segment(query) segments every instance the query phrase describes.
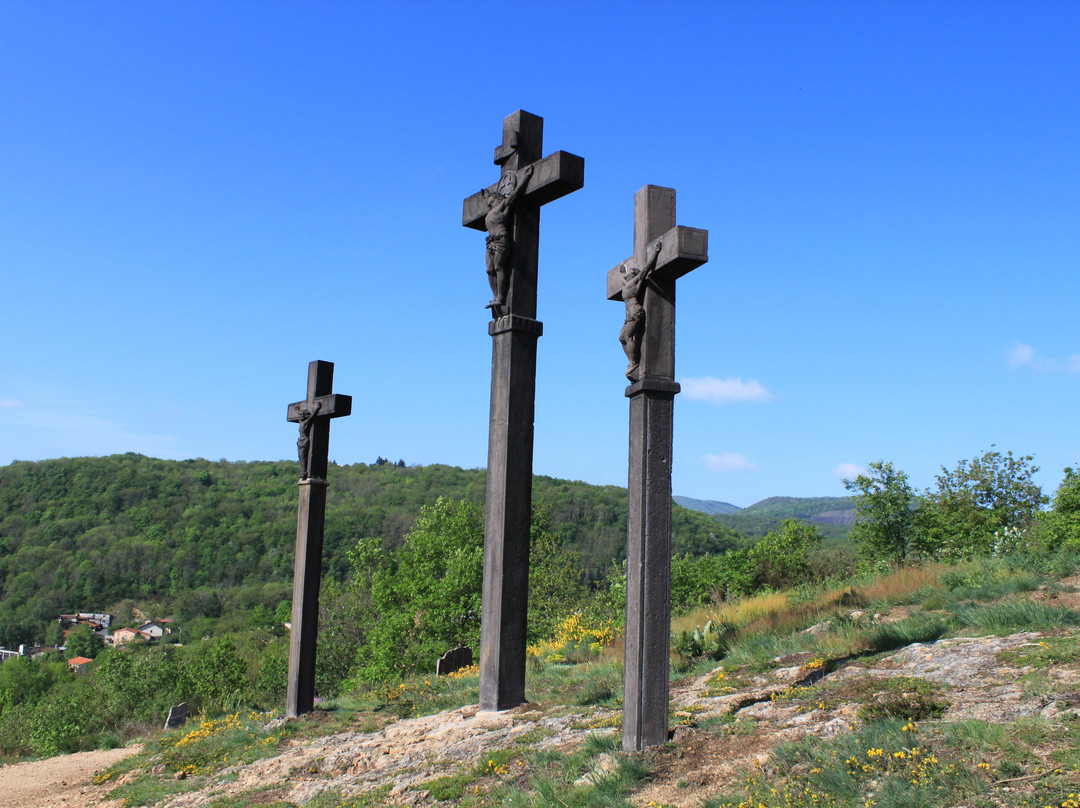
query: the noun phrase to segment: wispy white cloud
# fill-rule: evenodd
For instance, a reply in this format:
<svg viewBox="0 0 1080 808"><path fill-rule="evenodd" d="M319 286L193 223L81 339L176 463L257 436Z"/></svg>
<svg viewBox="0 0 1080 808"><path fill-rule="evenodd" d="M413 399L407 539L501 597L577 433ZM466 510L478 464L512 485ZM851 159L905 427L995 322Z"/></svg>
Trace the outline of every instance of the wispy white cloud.
<svg viewBox="0 0 1080 808"><path fill-rule="evenodd" d="M24 402L15 399L9 398L0 399L0 408L10 408L21 407L26 406Z"/></svg>
<svg viewBox="0 0 1080 808"><path fill-rule="evenodd" d="M744 471L754 471L759 467L746 456L730 452L724 452L719 455L707 454L702 459L706 468L710 471L717 472Z"/></svg>
<svg viewBox="0 0 1080 808"><path fill-rule="evenodd" d="M841 463L835 467L832 471L833 476L838 479L854 479L860 475L866 475L866 468L852 463Z"/></svg>
<svg viewBox="0 0 1080 808"><path fill-rule="evenodd" d="M1080 354L1073 354L1065 359L1057 359L1040 356L1032 346L1022 343L1018 343L1007 353L1007 361L1009 366L1014 369L1027 368L1037 373L1060 373L1075 374L1080 373Z"/></svg>
<svg viewBox="0 0 1080 808"><path fill-rule="evenodd" d="M755 379L730 378L720 379L712 377L682 378L680 382L683 394L686 398L705 401L719 405L740 402L752 402L761 403L771 401L775 396Z"/></svg>

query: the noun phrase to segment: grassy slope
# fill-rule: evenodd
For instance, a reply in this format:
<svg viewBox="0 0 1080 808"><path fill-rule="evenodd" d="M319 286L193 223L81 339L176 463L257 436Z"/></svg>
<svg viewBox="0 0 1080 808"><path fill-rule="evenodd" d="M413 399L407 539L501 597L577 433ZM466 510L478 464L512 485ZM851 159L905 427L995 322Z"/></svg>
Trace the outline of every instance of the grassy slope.
<svg viewBox="0 0 1080 808"><path fill-rule="evenodd" d="M1043 586L1041 576L994 561L963 566L914 568L833 590L778 593L706 609L675 621L676 631L709 619L729 622L738 632L721 665L708 660L684 661L674 687L676 742L636 756L621 754L611 728L619 721L620 677L617 648L576 666L533 661L529 677L530 707L505 718L520 730L514 741L474 759L417 774L403 793L424 805L493 806L684 806L773 808L816 805L859 806L1076 806L1080 783L1080 721L1069 717L1080 673L1079 596L1066 585ZM419 679L364 690L308 719L282 724L254 716L158 736L143 755L119 764L102 779L123 779L113 794L129 805L151 804L171 792L215 786L221 794L200 803L220 808L252 804L292 807L296 781L305 781L320 794L307 805L319 808L392 804L390 779L360 790L345 786L349 779L325 763L328 746L304 758L312 771L260 785L236 781L229 764L274 755L286 744L297 754L312 737L346 729L372 731L402 716L426 714L476 702L475 674L439 680ZM941 721L941 714L960 691L920 677L900 676L880 659L889 651L944 636L1008 635L1031 631L997 656L996 666L1021 671L1023 689L1065 712L1003 721ZM770 710L820 721L841 715L848 729L826 738L772 730L763 716ZM876 667L886 679L830 676L850 664ZM574 739L563 745L544 745L555 731ZM433 748L433 760L445 752L445 736ZM175 781L170 772L183 770L193 776ZM440 717L434 725L441 734L449 720ZM467 709L448 723L468 720Z"/></svg>

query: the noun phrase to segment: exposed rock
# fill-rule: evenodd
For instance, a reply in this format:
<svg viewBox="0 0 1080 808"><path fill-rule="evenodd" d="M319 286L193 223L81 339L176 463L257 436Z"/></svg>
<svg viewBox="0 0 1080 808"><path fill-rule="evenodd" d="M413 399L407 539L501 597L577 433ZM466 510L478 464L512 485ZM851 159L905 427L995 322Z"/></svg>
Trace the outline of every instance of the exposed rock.
<svg viewBox="0 0 1080 808"><path fill-rule="evenodd" d="M677 806L696 806L710 794L733 783L745 769L772 770L770 751L776 743L813 736L825 738L849 731L859 723L860 701L842 694L866 692L863 682L905 676L939 683L949 704L942 721L973 719L998 722L1035 714L1054 721L1080 714L1080 668L1074 664L1040 669L1040 688L1032 688L1020 679L1031 670L999 661L1000 652L1035 647L1047 634L1027 632L1004 637L951 638L932 643L918 643L888 654L846 662L830 672L803 652L777 658L779 667L765 673L741 672L721 680L731 684L719 687L712 671L673 684L671 693L680 722L651 779L635 793L634 802L643 806L650 801ZM578 749L589 733L618 733L617 728L590 729L612 723L618 712L590 707L562 715L549 715L532 704L508 713L482 712L473 706L393 723L374 733L344 732L278 749L277 756L223 771L209 788L177 795L164 805L174 808L193 808L269 786L281 787L283 799L301 804L334 787L346 798L389 785L384 805L434 806L424 784L436 778L475 767L492 751L515 746L529 732L533 748ZM618 767L617 753L597 757L578 783L593 783ZM713 716L723 716L725 731L702 731L691 724ZM823 682L833 695L816 701L815 682Z"/></svg>

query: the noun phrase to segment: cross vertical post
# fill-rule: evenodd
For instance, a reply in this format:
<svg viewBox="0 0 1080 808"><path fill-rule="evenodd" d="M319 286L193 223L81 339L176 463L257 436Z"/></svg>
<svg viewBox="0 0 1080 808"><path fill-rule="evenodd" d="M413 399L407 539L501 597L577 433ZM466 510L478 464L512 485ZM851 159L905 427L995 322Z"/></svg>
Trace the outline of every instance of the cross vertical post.
<svg viewBox="0 0 1080 808"><path fill-rule="evenodd" d="M464 200L462 226L488 231L489 274L493 285L492 320L487 327L493 342L486 500L483 592L482 596L479 704L485 710L508 710L524 702L534 420L537 339L542 333L542 323L536 319L540 208L544 204L584 186L584 159L561 151L542 159L543 118L520 110L504 119L502 144L496 148L494 162L501 167L499 182ZM505 298L499 299L503 284L496 285L492 263L506 273ZM500 203L506 220L496 222L492 215ZM493 233L496 223L505 233Z"/></svg>
<svg viewBox="0 0 1080 808"><path fill-rule="evenodd" d="M624 680L623 750L633 752L668 741L668 675L670 644L671 473L674 397L680 389L674 378L675 280L707 261L707 231L675 225L675 189L647 185L635 194L634 256L608 272L607 299L626 302L627 320L620 338L631 361L625 395L630 399L628 499L627 588Z"/></svg>
<svg viewBox="0 0 1080 808"><path fill-rule="evenodd" d="M351 415L351 397L332 393L333 363L317 360L309 364L306 400L288 405L287 421L300 424L299 454L300 466L299 497L292 605L292 623L288 674L286 716L295 717L313 710L315 690L315 668L326 496L330 419Z"/></svg>

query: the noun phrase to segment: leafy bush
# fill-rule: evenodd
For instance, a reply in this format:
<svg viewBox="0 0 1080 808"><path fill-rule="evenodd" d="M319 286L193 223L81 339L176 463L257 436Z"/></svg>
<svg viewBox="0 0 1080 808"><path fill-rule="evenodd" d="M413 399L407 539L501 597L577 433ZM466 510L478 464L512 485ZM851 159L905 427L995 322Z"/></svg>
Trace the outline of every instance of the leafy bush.
<svg viewBox="0 0 1080 808"><path fill-rule="evenodd" d="M715 623L709 621L702 627L696 627L691 631L682 631L672 635L671 642L671 647L673 651L681 656L689 658L700 658L705 657L715 660L721 660L727 652L737 632L736 626L729 623Z"/></svg>
<svg viewBox="0 0 1080 808"><path fill-rule="evenodd" d="M54 686L39 700L27 717L30 745L35 755L50 756L96 747L96 739L92 736L104 728L104 721L99 708L97 695L87 677L78 676Z"/></svg>
<svg viewBox="0 0 1080 808"><path fill-rule="evenodd" d="M528 647L527 656L542 663L569 663L574 664L597 658L605 647L611 644L621 633L622 626L612 621L597 618L585 612L575 611L568 615L558 624L552 637L547 640Z"/></svg>
<svg viewBox="0 0 1080 808"><path fill-rule="evenodd" d="M865 722L881 721L886 719L914 721L940 717L949 706L949 702L943 697L941 686L922 678L906 676L898 676L876 683L876 689L869 698L858 710L857 716Z"/></svg>
<svg viewBox="0 0 1080 808"><path fill-rule="evenodd" d="M355 570L357 580L370 575L370 596L372 605L367 640L357 651L357 677L365 682L393 678L425 668L434 667L435 660L449 649L461 645L478 648L483 567L483 528L480 508L472 503L439 498L434 505L425 508L400 549L394 556L383 559L375 571Z"/></svg>
<svg viewBox="0 0 1080 808"><path fill-rule="evenodd" d="M231 636L225 636L215 640L194 659L190 669L195 693L202 699L203 711L211 715L219 712L237 709L248 701L251 695L251 683L247 673L246 663L241 657Z"/></svg>
<svg viewBox="0 0 1080 808"><path fill-rule="evenodd" d="M173 647L157 647L132 651L119 649L106 651L95 663L94 677L101 696L101 706L114 726L130 722L139 722L145 725L162 725L171 707L192 697L195 691L190 672Z"/></svg>
<svg viewBox="0 0 1080 808"><path fill-rule="evenodd" d="M795 585L803 580L809 561L811 549L820 543L820 534L815 526L801 523L794 519L785 519L780 530L769 533L749 551L749 557L755 568L754 588L781 588Z"/></svg>

